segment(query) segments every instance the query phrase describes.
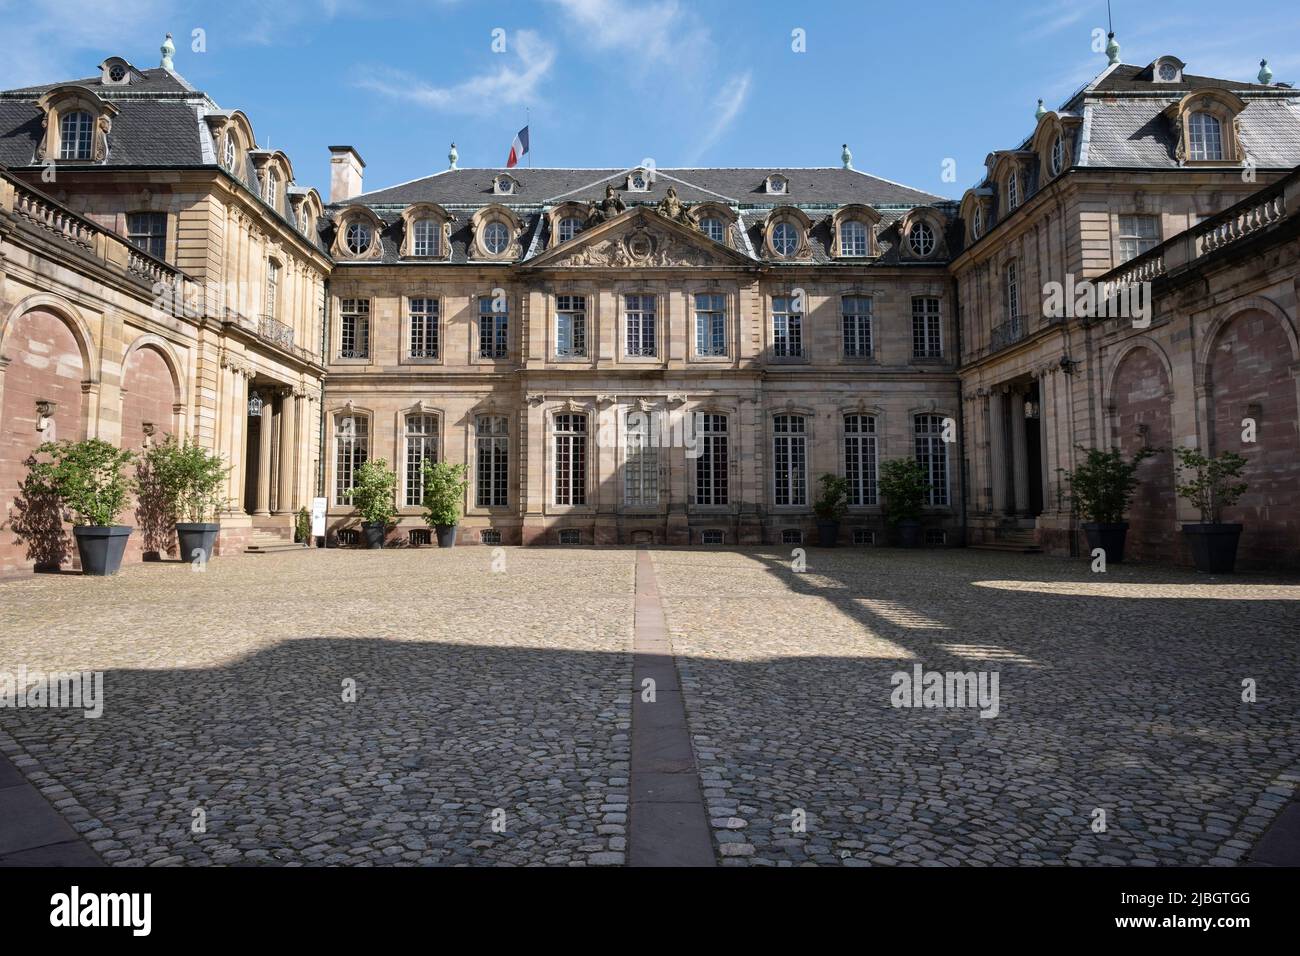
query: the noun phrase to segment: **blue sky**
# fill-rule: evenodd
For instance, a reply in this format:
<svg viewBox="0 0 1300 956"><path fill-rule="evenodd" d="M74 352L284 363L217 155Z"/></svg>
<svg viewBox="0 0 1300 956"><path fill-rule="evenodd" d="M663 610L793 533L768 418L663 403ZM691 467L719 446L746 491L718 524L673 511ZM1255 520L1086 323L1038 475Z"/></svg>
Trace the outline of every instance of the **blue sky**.
<svg viewBox="0 0 1300 956"><path fill-rule="evenodd" d="M376 189L444 169L449 141L457 141L461 166L503 167L511 140L529 108L535 166L628 167L650 157L658 166L837 166L842 142L851 144L856 168L953 198L978 179L988 151L1013 145L1031 130L1037 97L1056 105L1105 66L1105 55L1092 51L1093 31L1106 26L1106 0L1043 0L1037 3L942 0L909 3L676 0L275 0L204 3L161 0L0 0L7 59L0 62L0 88L92 75L103 57L118 53L140 67L157 66L163 33L175 34L177 70L226 108L241 108L251 117L258 140L289 153L301 184L328 186L328 144L352 143L366 160L365 188ZM1124 62L1145 64L1165 52L1182 57L1191 73L1252 79L1265 55L1280 81L1300 82L1300 14L1292 1L1225 4L1219 0L1113 0ZM943 161L956 160L956 183L941 180ZM192 50L195 29L202 30L206 51ZM805 52L794 52L795 30L803 31Z"/></svg>

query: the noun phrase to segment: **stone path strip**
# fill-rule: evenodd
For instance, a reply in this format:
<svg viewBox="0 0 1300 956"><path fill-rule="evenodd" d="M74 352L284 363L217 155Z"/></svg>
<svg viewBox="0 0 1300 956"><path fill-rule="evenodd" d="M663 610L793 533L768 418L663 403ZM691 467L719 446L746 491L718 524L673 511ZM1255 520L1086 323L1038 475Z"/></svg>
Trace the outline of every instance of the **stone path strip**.
<svg viewBox="0 0 1300 956"><path fill-rule="evenodd" d="M75 866L98 867L104 865L99 857L39 790L30 783L8 756L0 752L0 867L18 867Z"/></svg>
<svg viewBox="0 0 1300 956"><path fill-rule="evenodd" d="M705 867L715 865L712 842L689 732L680 683L649 551L637 552L633 673L633 707L630 776L629 866L678 866ZM653 680L653 701L646 701L646 680Z"/></svg>

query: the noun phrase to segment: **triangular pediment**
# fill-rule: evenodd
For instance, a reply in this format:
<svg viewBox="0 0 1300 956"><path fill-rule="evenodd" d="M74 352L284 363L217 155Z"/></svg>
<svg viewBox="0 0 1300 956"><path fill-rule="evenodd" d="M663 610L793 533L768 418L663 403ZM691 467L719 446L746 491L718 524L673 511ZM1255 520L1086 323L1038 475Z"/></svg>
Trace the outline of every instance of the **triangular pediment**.
<svg viewBox="0 0 1300 956"><path fill-rule="evenodd" d="M544 252L524 264L524 268L606 268L686 268L714 267L723 268L750 267L756 264L750 257L713 241L690 226L667 218L647 205L626 211L611 219L586 229L570 240Z"/></svg>

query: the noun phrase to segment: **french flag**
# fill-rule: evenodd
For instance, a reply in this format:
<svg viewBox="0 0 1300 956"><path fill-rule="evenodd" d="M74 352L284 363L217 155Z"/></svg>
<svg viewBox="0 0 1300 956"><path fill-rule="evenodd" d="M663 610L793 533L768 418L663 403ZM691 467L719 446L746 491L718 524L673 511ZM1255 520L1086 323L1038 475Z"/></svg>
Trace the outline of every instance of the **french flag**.
<svg viewBox="0 0 1300 956"><path fill-rule="evenodd" d="M529 150L529 128L526 126L516 134L511 147L507 162L507 168L512 168L516 166L522 158Z"/></svg>

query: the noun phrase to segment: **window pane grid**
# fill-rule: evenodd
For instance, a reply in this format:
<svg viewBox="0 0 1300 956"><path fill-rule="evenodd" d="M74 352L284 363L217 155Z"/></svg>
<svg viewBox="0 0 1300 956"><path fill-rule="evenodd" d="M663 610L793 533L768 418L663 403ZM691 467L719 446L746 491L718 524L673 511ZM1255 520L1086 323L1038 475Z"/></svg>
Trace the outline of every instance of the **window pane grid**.
<svg viewBox="0 0 1300 956"><path fill-rule="evenodd" d="M366 299L343 299L340 306L341 315L340 332L341 338L340 357L345 358L367 358L369 354L369 327L370 301Z"/></svg>
<svg viewBox="0 0 1300 956"><path fill-rule="evenodd" d="M409 356L415 358L437 358L439 350L439 300L430 298L414 298L409 300Z"/></svg>
<svg viewBox="0 0 1300 956"><path fill-rule="evenodd" d="M476 472L476 506L481 507L502 507L508 504L508 418L501 416L479 416L476 420L477 467Z"/></svg>
<svg viewBox="0 0 1300 956"><path fill-rule="evenodd" d="M774 503L779 506L802 506L807 504L806 469L806 439L804 418L800 416L776 416L774 420Z"/></svg>
<svg viewBox="0 0 1300 956"><path fill-rule="evenodd" d="M941 309L939 298L922 297L912 299L913 347L913 355L917 358L942 358Z"/></svg>
<svg viewBox="0 0 1300 956"><path fill-rule="evenodd" d="M653 506L658 504L658 449L651 441L651 419L649 413L633 412L627 415L626 444L626 457L624 469L625 504L637 506Z"/></svg>
<svg viewBox="0 0 1300 956"><path fill-rule="evenodd" d="M368 419L342 415L336 421L335 439L336 443L336 476L335 503L349 506L350 502L345 495L353 486L356 469L368 460Z"/></svg>
<svg viewBox="0 0 1300 956"><path fill-rule="evenodd" d="M440 230L437 228L438 224L432 220L420 220L415 223L413 237L413 255L418 256L436 256L440 254Z"/></svg>
<svg viewBox="0 0 1300 956"><path fill-rule="evenodd" d="M803 356L802 341L802 314L791 311L792 301L790 297L777 296L773 298L773 352L776 357L799 357Z"/></svg>
<svg viewBox="0 0 1300 956"><path fill-rule="evenodd" d="M166 241L166 214L147 212L128 214L127 219L128 241L143 251L157 258L164 258Z"/></svg>
<svg viewBox="0 0 1300 956"><path fill-rule="evenodd" d="M62 115L60 122L60 159L90 159L92 152L92 135L93 121L89 112L77 111Z"/></svg>
<svg viewBox="0 0 1300 956"><path fill-rule="evenodd" d="M845 357L866 358L873 354L872 328L872 298L863 296L846 296L841 299L844 351Z"/></svg>
<svg viewBox="0 0 1300 956"><path fill-rule="evenodd" d="M877 505L877 450L875 417L851 415L844 418L844 442L845 476L849 484L849 504L853 506Z"/></svg>
<svg viewBox="0 0 1300 956"><path fill-rule="evenodd" d="M1121 215L1119 219L1119 249L1120 265L1160 245L1160 226L1158 217L1145 215Z"/></svg>
<svg viewBox="0 0 1300 956"><path fill-rule="evenodd" d="M561 414L555 416L555 504L560 505L586 505L586 435L587 419L585 414Z"/></svg>
<svg viewBox="0 0 1300 956"><path fill-rule="evenodd" d="M632 294L625 297L626 355L634 357L654 357L657 353L657 327L656 300L654 295L642 295Z"/></svg>
<svg viewBox="0 0 1300 956"><path fill-rule="evenodd" d="M559 295L556 300L557 305L556 322L556 355L562 357L585 357L587 353L587 332L585 296L577 295Z"/></svg>
<svg viewBox="0 0 1300 956"><path fill-rule="evenodd" d="M696 353L701 356L726 356L726 324L725 299L723 295L711 294L696 294L695 299L696 321Z"/></svg>
<svg viewBox="0 0 1300 956"><path fill-rule="evenodd" d="M943 417L935 415L920 415L915 418L915 457L924 472L929 486L926 492L926 503L931 506L944 506L949 503L948 482L947 445L942 439Z"/></svg>
<svg viewBox="0 0 1300 956"><path fill-rule="evenodd" d="M504 307L500 310L494 308L497 302L496 298L484 296L479 299L479 356L485 358L503 358L508 356L508 310Z"/></svg>
<svg viewBox="0 0 1300 956"><path fill-rule="evenodd" d="M708 506L723 506L728 504L728 428L726 416L718 414L697 414L695 421L697 438L700 444L700 454L696 461L696 504Z"/></svg>
<svg viewBox="0 0 1300 956"><path fill-rule="evenodd" d="M434 464L437 460L437 446L438 428L437 417L430 415L409 415L406 419L406 464L405 505L410 506L422 505L424 488L423 467L425 463Z"/></svg>

